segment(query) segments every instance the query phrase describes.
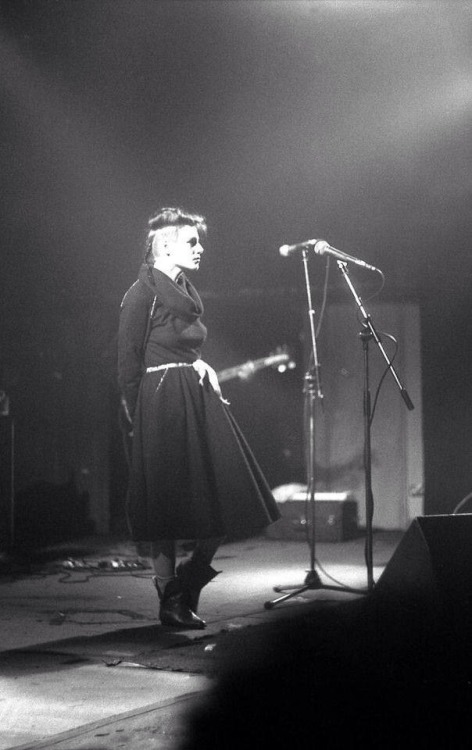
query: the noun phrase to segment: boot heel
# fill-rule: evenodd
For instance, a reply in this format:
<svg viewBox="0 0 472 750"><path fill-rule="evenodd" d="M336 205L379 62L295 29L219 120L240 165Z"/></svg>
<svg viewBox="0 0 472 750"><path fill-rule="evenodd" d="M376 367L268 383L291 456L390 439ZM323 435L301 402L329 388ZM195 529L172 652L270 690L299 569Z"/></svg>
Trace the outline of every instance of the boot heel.
<svg viewBox="0 0 472 750"><path fill-rule="evenodd" d="M197 612L200 594L203 588L221 572L215 570L208 564L196 563L194 560L190 559L179 564L176 571L177 577L180 580L185 597L185 602L193 612Z"/></svg>

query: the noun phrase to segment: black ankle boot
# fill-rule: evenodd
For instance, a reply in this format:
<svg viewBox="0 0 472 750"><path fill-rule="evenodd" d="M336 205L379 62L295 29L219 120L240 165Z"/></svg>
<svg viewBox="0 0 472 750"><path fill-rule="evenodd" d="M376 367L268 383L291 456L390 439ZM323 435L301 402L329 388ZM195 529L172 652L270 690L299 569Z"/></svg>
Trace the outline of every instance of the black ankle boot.
<svg viewBox="0 0 472 750"><path fill-rule="evenodd" d="M201 591L210 581L218 575L220 571L216 571L208 564L189 559L179 564L176 571L178 579L181 583L184 594L184 600L187 605L193 612L197 612L199 599Z"/></svg>
<svg viewBox="0 0 472 750"><path fill-rule="evenodd" d="M157 582L156 577L153 577L153 582L157 590L160 602L159 618L163 625L171 626L189 629L202 629L206 627L206 623L193 612L186 601L185 593L178 578L174 579L168 582L162 595Z"/></svg>

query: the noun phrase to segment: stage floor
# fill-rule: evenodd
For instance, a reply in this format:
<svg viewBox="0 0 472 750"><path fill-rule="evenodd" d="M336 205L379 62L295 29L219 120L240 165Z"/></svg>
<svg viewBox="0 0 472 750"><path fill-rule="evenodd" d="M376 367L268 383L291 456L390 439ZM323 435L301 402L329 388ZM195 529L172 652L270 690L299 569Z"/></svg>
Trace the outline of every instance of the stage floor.
<svg viewBox="0 0 472 750"><path fill-rule="evenodd" d="M31 561L4 561L0 582L2 636L0 659L1 689L0 716L0 749L44 747L73 750L112 747L177 748L184 734L187 710L203 697L218 677L220 666L230 656L237 661L242 633L261 635L247 639L248 647L257 649L267 631L313 611L365 598L367 575L365 560L365 538L361 532L357 538L345 542L315 544L317 568L323 583L336 588L309 590L271 608L264 606L279 596L274 587L303 587L313 552L306 543L257 537L223 544L215 557L214 567L222 572L202 592L199 613L208 623L204 631L178 631L162 627L157 620L157 598L152 583L149 559L128 542L114 539L91 538L41 551ZM374 580L378 579L402 537L402 532L374 532L372 549ZM232 636L239 636L238 647L234 651Z"/></svg>
<svg viewBox="0 0 472 750"><path fill-rule="evenodd" d="M325 606L332 602L354 599L363 595L343 591L343 587L366 590L367 574L364 558L365 539L361 534L353 541L315 544L315 554L326 575L318 568L323 582L341 587L339 591L310 590L268 610L264 605L280 595L274 592L274 586L303 586L310 564L312 551L308 544L260 537L222 544L213 563L215 568L222 571L201 593L200 612L207 622L205 631L174 631L161 627L157 620L157 598L152 585L149 559L126 540L91 538L42 550L30 560L4 562L0 583L2 635L0 661L2 689L0 708L0 748L51 746L52 739L64 732L63 742L73 741L74 748L82 747L77 731L89 748L109 731L116 721L150 725L150 712L155 711L156 726L148 733L153 749L160 734L164 747L170 747L169 715L176 741L179 733L174 715L186 710L188 699L206 690L218 672L218 657L222 653L221 636L250 627L286 620L307 607ZM377 579L401 537L400 533L374 533L373 550L374 574ZM109 730L96 730L104 721ZM94 723L90 732L83 727Z"/></svg>

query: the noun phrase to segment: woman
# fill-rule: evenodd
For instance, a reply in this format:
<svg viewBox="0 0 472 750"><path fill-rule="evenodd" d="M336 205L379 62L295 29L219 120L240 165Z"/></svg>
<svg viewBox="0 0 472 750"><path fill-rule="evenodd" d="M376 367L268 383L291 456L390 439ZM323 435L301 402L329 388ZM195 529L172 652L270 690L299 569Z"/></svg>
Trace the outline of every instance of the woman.
<svg viewBox="0 0 472 750"><path fill-rule="evenodd" d="M252 535L280 517L272 493L241 432L222 397L216 374L200 357L200 349L206 339L207 331L201 320L203 309L202 300L184 272L198 270L203 249L201 242L206 233L205 219L176 208L163 208L150 221L145 258L137 280L125 294L121 307L119 331L119 382L123 404L132 427L133 440L127 508L133 540L150 542L155 575L154 580L160 602L159 620L166 625L190 628L204 628L206 623L197 615L199 592L217 573L211 566L213 556L225 535ZM176 542L180 539L197 540L192 556L176 568Z"/></svg>

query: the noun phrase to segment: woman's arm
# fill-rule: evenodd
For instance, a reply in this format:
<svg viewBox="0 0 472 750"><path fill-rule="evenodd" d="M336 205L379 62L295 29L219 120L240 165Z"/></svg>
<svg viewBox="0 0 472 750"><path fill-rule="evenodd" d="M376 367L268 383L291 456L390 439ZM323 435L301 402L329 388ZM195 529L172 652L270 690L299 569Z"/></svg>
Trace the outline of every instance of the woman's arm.
<svg viewBox="0 0 472 750"><path fill-rule="evenodd" d="M144 370L144 349L149 317L153 299L149 290L137 281L125 295L121 304L118 337L118 382L122 397L122 401L127 417L131 421L134 415L140 383Z"/></svg>

